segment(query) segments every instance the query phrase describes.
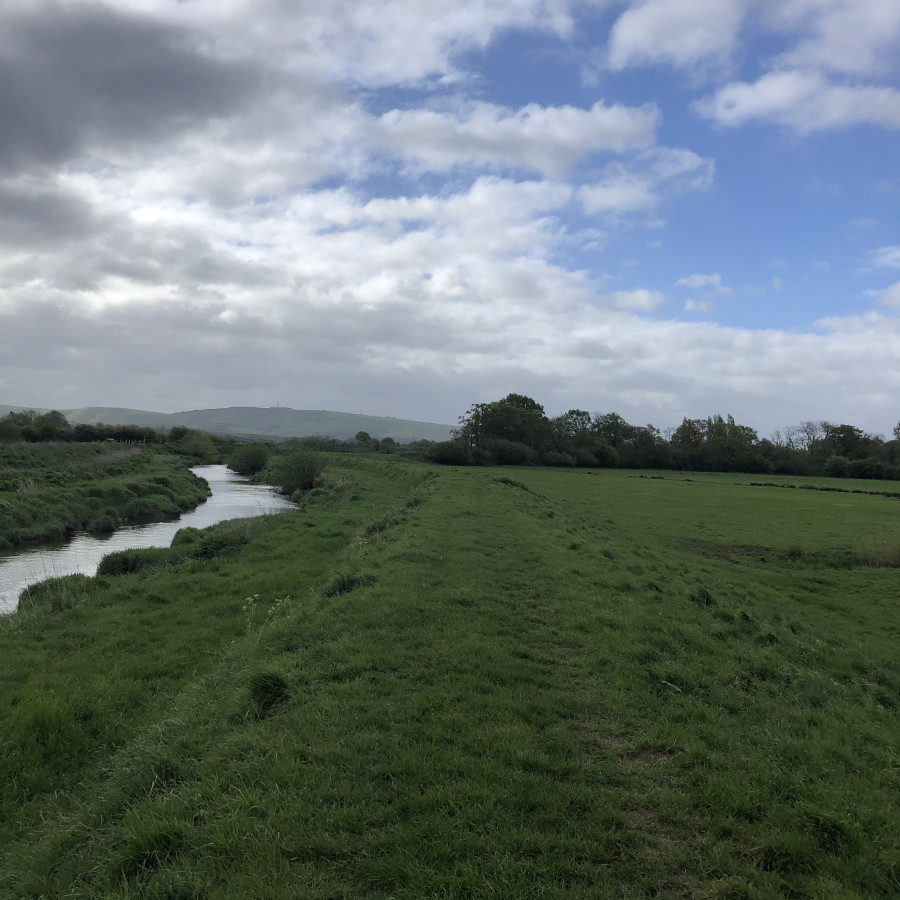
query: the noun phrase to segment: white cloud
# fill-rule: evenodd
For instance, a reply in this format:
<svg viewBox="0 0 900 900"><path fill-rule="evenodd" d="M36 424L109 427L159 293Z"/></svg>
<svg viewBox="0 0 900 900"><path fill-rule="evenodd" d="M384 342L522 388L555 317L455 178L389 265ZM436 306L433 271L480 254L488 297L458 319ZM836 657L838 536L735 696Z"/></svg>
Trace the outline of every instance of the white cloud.
<svg viewBox="0 0 900 900"><path fill-rule="evenodd" d="M884 246L873 252L871 259L872 264L878 267L900 268L900 246Z"/></svg>
<svg viewBox="0 0 900 900"><path fill-rule="evenodd" d="M604 299L608 300L615 309L644 312L653 311L663 304L666 299L664 294L658 290L636 289L635 290L614 292L604 295Z"/></svg>
<svg viewBox="0 0 900 900"><path fill-rule="evenodd" d="M766 7L770 20L778 27L793 34L802 29L806 32L792 49L783 54L776 62L783 67L805 68L812 67L850 75L879 74L886 71L886 65L900 36L900 5L892 0L780 0Z"/></svg>
<svg viewBox="0 0 900 900"><path fill-rule="evenodd" d="M620 70L630 65L650 63L668 63L682 67L690 67L703 60L724 60L732 52L748 4L739 0L644 0L630 6L616 21L610 34L608 63L613 70Z"/></svg>
<svg viewBox="0 0 900 900"><path fill-rule="evenodd" d="M900 307L900 282L897 282L880 291L869 291L867 293L875 297L879 303L886 306L893 307Z"/></svg>
<svg viewBox="0 0 900 900"><path fill-rule="evenodd" d="M726 85L713 95L694 104L694 108L702 115L724 126L735 127L759 120L772 121L801 133L843 129L863 123L894 129L900 128L900 91L889 87L875 86L840 85L831 83L819 72L808 70L791 70L768 73L753 83L737 82Z"/></svg>
<svg viewBox="0 0 900 900"><path fill-rule="evenodd" d="M685 311L694 312L708 312L712 310L713 304L709 301L698 301L694 299L689 299L685 301L684 307Z"/></svg>
<svg viewBox="0 0 900 900"><path fill-rule="evenodd" d="M783 283L781 278L777 276L773 276L772 280L772 284L773 288L776 292L780 292L783 287Z"/></svg>
<svg viewBox="0 0 900 900"><path fill-rule="evenodd" d="M676 286L680 286L687 287L693 290L698 290L704 288L709 288L709 296L733 296L735 292L733 288L722 283L721 275L717 273L709 274L704 274L696 273L679 279L675 282Z"/></svg>
<svg viewBox="0 0 900 900"><path fill-rule="evenodd" d="M398 155L419 160L430 168L440 170L464 164L523 167L554 175L561 174L583 156L601 152L620 152L652 146L659 121L658 111L652 105L638 108L597 103L587 110L567 106L547 108L533 104L514 110L483 102L465 105L455 112L440 112L429 110L392 110L378 118L373 131L376 144Z"/></svg>
<svg viewBox="0 0 900 900"><path fill-rule="evenodd" d="M658 147L640 154L632 163L612 163L605 167L600 181L582 186L578 191L578 196L586 212L593 215L620 215L652 211L663 199L686 191L707 189L713 182L715 167L714 161L706 159L691 151L679 148Z"/></svg>
<svg viewBox="0 0 900 900"><path fill-rule="evenodd" d="M588 214L611 214L632 213L650 209L655 206L658 200L652 182L644 177L623 171L612 175L602 182L582 187L579 191L579 198Z"/></svg>

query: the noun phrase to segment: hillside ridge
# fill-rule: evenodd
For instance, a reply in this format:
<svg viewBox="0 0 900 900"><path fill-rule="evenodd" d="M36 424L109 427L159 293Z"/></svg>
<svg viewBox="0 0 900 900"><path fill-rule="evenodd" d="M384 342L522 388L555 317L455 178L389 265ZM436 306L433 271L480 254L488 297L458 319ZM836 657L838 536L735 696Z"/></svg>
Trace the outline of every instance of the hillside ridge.
<svg viewBox="0 0 900 900"><path fill-rule="evenodd" d="M360 431L366 431L375 439L391 437L401 443L419 440L441 441L448 439L452 425L328 410L297 410L287 407L272 407L266 408L242 406L192 410L170 413L126 408L89 406L81 408L59 410L74 424L136 425L163 428L185 426L223 435L251 435L284 438L320 435L349 440ZM0 405L0 416L29 407Z"/></svg>

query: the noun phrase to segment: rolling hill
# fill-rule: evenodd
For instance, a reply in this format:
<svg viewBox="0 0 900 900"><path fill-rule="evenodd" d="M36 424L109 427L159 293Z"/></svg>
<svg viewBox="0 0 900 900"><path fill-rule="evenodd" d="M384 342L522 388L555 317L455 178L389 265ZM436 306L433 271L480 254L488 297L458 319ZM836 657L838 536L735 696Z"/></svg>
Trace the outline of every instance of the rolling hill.
<svg viewBox="0 0 900 900"><path fill-rule="evenodd" d="M424 439L436 441L446 440L449 436L451 425L323 410L296 410L285 407L258 408L254 407L234 407L166 413L123 408L85 407L86 408L61 410L73 424L129 424L162 428L184 426L223 435L252 435L282 438L321 435L350 440L358 431L366 431L374 438L391 437L401 443ZM6 410L21 408L0 406L0 415Z"/></svg>

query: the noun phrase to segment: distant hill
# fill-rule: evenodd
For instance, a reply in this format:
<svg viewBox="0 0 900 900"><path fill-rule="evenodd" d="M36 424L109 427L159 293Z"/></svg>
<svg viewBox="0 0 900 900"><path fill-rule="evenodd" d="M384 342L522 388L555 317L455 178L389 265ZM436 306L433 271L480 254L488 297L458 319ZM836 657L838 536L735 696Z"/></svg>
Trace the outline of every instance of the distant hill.
<svg viewBox="0 0 900 900"><path fill-rule="evenodd" d="M39 413L44 413L50 411L46 408L41 408L17 406L6 405L0 404L0 418L4 417L12 412L33 411Z"/></svg>
<svg viewBox="0 0 900 900"><path fill-rule="evenodd" d="M187 411L169 414L150 411L119 408L88 407L62 411L73 424L129 424L162 428L184 426L222 435L250 435L282 438L321 435L350 440L360 431L366 431L374 438L391 437L401 443L425 439L435 441L447 440L451 425L321 410L296 410L284 407L265 408L239 407ZM0 406L0 414L7 410L20 408Z"/></svg>

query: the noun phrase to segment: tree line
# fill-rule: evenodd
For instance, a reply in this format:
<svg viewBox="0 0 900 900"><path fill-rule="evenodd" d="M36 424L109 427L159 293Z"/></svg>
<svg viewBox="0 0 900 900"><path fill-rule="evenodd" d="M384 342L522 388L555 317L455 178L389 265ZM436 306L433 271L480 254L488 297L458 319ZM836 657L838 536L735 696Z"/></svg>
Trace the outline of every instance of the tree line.
<svg viewBox="0 0 900 900"><path fill-rule="evenodd" d="M633 425L615 412L601 413L576 409L548 418L542 405L526 395L512 393L498 401L473 404L459 420L453 440L432 445L425 454L433 462L461 465L523 465L644 468L885 479L900 479L900 422L894 429L891 441L851 425L808 421L776 431L770 438L760 438L754 428L736 423L732 416L712 415L705 418L684 418L679 426L664 433L651 424Z"/></svg>
<svg viewBox="0 0 900 900"><path fill-rule="evenodd" d="M11 412L0 420L0 442L24 441L29 443L56 442L88 443L104 441L110 441L161 446L178 453L205 461L211 461L221 454L222 448L216 438L196 429L179 426L163 431L147 426L95 424L71 424L61 412L54 410L39 414L32 410Z"/></svg>

